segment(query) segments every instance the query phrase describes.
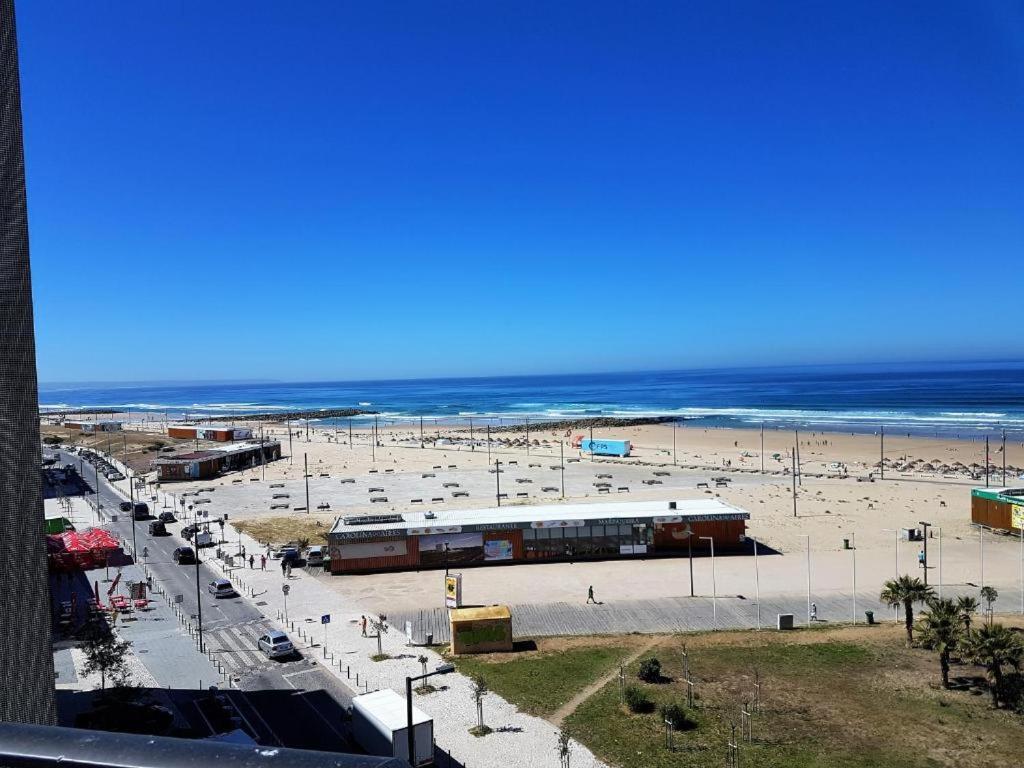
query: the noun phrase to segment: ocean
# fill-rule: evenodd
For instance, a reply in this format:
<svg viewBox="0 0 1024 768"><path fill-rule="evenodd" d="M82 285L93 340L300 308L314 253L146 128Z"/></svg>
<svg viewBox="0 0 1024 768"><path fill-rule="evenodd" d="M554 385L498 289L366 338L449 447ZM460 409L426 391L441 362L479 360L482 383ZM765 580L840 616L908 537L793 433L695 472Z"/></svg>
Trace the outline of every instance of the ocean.
<svg viewBox="0 0 1024 768"><path fill-rule="evenodd" d="M824 366L472 378L339 382L182 383L168 384L40 384L40 401L42 410L106 407L193 417L349 407L377 411L385 421L427 420L444 424L466 422L472 416L478 424L604 416L675 416L694 424L716 427L780 427L874 433L883 424L888 431L969 438L1002 432L1024 433L1024 363L959 363L951 364Z"/></svg>

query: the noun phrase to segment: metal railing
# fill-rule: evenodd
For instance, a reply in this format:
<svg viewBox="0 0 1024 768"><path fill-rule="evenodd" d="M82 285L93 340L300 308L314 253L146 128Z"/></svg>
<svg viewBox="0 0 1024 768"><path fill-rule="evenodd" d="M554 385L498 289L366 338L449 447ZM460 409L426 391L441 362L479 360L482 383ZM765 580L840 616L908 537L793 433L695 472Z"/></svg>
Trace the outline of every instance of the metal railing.
<svg viewBox="0 0 1024 768"><path fill-rule="evenodd" d="M408 763L401 759L227 743L215 741L156 737L47 726L0 723L0 766L11 768L50 766L93 768L205 768L210 765L225 768L409 768Z"/></svg>

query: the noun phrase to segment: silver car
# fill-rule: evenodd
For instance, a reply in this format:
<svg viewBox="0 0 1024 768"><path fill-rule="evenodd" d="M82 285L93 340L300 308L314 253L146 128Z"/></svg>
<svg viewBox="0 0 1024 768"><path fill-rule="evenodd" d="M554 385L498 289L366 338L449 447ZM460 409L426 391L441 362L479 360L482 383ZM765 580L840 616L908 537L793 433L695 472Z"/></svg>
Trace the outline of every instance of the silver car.
<svg viewBox="0 0 1024 768"><path fill-rule="evenodd" d="M261 636L258 641L258 647L267 657L272 659L293 654L295 649L287 635L283 631L272 630Z"/></svg>
<svg viewBox="0 0 1024 768"><path fill-rule="evenodd" d="M225 597L234 597L238 595L231 582L226 579L219 578L211 581L208 585L208 592L218 598Z"/></svg>

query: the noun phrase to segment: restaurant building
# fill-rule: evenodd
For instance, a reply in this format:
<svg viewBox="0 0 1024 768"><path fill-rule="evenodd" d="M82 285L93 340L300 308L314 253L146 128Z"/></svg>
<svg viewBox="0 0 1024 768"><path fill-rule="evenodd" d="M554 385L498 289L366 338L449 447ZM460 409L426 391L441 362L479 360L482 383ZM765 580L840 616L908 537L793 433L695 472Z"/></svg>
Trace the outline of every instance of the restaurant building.
<svg viewBox="0 0 1024 768"><path fill-rule="evenodd" d="M122 431L123 426L122 422L110 420L94 421L67 420L63 422L63 426L68 429L82 432L84 434L91 434L103 432L115 432Z"/></svg>
<svg viewBox="0 0 1024 768"><path fill-rule="evenodd" d="M277 441L258 443L247 443L213 448L156 459L154 463L159 481L184 481L211 478L228 471L246 469L279 459L281 455L281 444Z"/></svg>
<svg viewBox="0 0 1024 768"><path fill-rule="evenodd" d="M995 530L1002 530L1020 533L1024 526L1024 488L976 488L971 490L971 522Z"/></svg>
<svg viewBox="0 0 1024 768"><path fill-rule="evenodd" d="M331 573L391 571L528 562L656 556L708 551L710 543L700 537L712 537L716 553L743 550L748 513L717 499L691 499L685 500L531 506L512 506L442 512L412 512L377 515L357 515L338 518L329 535Z"/></svg>
<svg viewBox="0 0 1024 768"><path fill-rule="evenodd" d="M168 437L182 439L195 439L222 442L227 442L252 439L253 435L251 428L216 425L184 425L180 426L169 426L167 430Z"/></svg>

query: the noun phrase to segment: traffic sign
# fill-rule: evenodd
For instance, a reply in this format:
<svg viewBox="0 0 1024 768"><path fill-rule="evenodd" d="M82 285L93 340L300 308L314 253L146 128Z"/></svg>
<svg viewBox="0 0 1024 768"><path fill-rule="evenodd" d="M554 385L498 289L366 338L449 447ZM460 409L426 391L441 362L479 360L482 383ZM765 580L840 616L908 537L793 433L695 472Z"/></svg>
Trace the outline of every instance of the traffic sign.
<svg viewBox="0 0 1024 768"><path fill-rule="evenodd" d="M288 595L290 591L290 585L286 584L282 585L282 591L284 595Z"/></svg>
<svg viewBox="0 0 1024 768"><path fill-rule="evenodd" d="M326 614L321 616L321 623L325 625L330 623L330 618L331 620L330 614Z"/></svg>

